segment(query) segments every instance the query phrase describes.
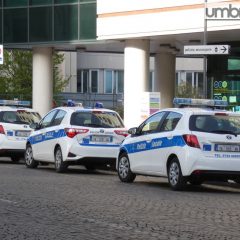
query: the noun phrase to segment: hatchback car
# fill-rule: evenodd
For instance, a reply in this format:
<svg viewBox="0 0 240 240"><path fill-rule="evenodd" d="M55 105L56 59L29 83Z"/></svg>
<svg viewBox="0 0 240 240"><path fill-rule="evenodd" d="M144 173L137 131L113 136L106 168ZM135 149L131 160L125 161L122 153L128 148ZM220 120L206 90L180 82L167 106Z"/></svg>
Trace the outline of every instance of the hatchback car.
<svg viewBox="0 0 240 240"><path fill-rule="evenodd" d="M54 163L57 172L64 172L69 165L76 164L84 165L87 169L92 170L100 166L115 166L116 162L116 156L120 145L127 133L122 120L117 112L106 109L85 109L81 107L60 107L50 111L40 122L41 123L32 125L35 130L28 139L26 145L25 160L27 168L33 168L37 167L39 162Z"/></svg>
<svg viewBox="0 0 240 240"><path fill-rule="evenodd" d="M118 175L121 181L126 182L133 182L137 174L168 177L168 181L173 190L180 190L184 188L187 182L198 185L207 180L219 180L226 181L230 179L239 182L240 180L240 114L228 111L212 108L227 104L223 101L198 100L176 99L174 103L179 102L185 105L199 105L202 101L205 108L186 107L188 108L174 108L164 109L154 114L147 119L137 128L133 128L129 130L130 135L125 139L120 148L117 164Z"/></svg>
<svg viewBox="0 0 240 240"><path fill-rule="evenodd" d="M29 108L22 107L26 105L29 106L31 102L23 101L16 101L0 100L0 104L8 105L10 106L0 106L0 156L4 156L10 157L13 162L18 162L22 156L24 158L25 147L26 141L32 130L29 126L29 124L40 121L41 117L37 112Z"/></svg>

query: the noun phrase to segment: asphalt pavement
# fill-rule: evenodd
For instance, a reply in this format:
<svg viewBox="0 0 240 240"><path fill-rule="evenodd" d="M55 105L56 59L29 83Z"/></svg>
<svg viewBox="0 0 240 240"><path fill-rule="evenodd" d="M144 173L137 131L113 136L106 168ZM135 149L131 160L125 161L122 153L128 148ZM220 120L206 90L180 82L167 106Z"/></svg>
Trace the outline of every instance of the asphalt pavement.
<svg viewBox="0 0 240 240"><path fill-rule="evenodd" d="M138 176L133 184L128 184L120 182L115 171L89 171L77 166L71 167L66 174L57 174L52 165L46 166L41 166L37 169L27 169L23 163L14 164L4 158L0 162L0 240L11 239L42 239L46 240L50 239L113 240L144 239L148 240L157 239L167 239L171 240L180 239L184 240L193 239L235 239L240 240L240 185L232 183L205 184L199 187L188 186L184 192L175 192L170 189L165 178Z"/></svg>

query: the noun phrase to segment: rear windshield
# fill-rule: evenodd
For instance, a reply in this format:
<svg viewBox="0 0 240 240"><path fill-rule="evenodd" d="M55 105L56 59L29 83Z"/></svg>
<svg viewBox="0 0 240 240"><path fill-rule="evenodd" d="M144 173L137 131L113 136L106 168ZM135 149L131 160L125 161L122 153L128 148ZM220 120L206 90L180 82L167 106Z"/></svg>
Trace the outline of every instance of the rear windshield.
<svg viewBox="0 0 240 240"><path fill-rule="evenodd" d="M238 116L215 115L194 115L190 117L190 118L189 126L190 130L195 131L224 134L240 134L240 117Z"/></svg>
<svg viewBox="0 0 240 240"><path fill-rule="evenodd" d="M0 122L16 124L30 124L35 122L39 122L40 120L41 119L39 114L35 112L31 112L23 110L19 110L15 111L1 111L0 114Z"/></svg>
<svg viewBox="0 0 240 240"><path fill-rule="evenodd" d="M119 116L114 112L96 111L92 111L94 112L76 112L72 114L70 122L71 125L84 126L88 127L111 128L120 128L124 127L123 123Z"/></svg>

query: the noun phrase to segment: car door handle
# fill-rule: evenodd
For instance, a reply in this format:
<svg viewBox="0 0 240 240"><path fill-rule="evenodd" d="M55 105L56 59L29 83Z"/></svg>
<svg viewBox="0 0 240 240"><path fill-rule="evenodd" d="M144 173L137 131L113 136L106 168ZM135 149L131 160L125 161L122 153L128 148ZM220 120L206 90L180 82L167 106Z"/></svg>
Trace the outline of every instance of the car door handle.
<svg viewBox="0 0 240 240"><path fill-rule="evenodd" d="M153 140L151 139L146 139L145 141L148 143L149 143Z"/></svg>
<svg viewBox="0 0 240 240"><path fill-rule="evenodd" d="M169 140L172 140L173 138L173 136L171 135L169 136L167 136L168 141Z"/></svg>

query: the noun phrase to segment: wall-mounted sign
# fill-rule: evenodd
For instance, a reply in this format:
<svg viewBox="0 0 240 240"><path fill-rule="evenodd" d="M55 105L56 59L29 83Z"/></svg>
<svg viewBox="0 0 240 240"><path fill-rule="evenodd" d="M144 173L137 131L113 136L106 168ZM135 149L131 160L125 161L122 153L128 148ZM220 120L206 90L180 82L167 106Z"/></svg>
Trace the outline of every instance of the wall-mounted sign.
<svg viewBox="0 0 240 240"><path fill-rule="evenodd" d="M184 54L189 55L224 55L229 54L230 50L230 46L228 45L190 45L188 46L184 46Z"/></svg>

